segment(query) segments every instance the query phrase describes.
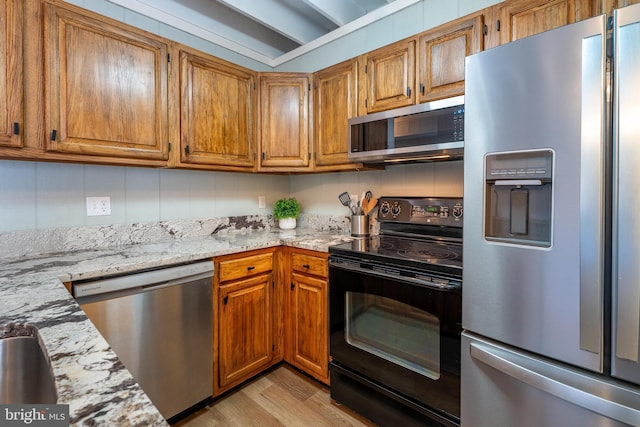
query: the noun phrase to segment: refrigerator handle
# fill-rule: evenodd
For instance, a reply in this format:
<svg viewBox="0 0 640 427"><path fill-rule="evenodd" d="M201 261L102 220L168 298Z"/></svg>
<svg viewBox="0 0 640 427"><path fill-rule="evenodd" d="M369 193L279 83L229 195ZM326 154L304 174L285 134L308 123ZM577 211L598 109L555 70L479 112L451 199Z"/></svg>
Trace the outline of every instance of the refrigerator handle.
<svg viewBox="0 0 640 427"><path fill-rule="evenodd" d="M534 359L479 342L471 342L470 347L470 354L472 358L493 368L500 372L537 389L555 396L561 399L620 422L632 425L640 425L640 410L622 404L593 393L587 390L590 378L585 379L581 374L564 370L568 375L563 376L557 374L558 369L543 361L538 361ZM600 390L602 395L610 397L621 390Z"/></svg>
<svg viewBox="0 0 640 427"><path fill-rule="evenodd" d="M637 94L640 87L638 72L640 61L638 54L640 31L640 13L636 7L619 9L614 12L614 43L617 62L614 68L613 148L613 176L618 178L613 180L612 259L613 304L615 357L636 363L640 361L640 269L638 263L638 255L640 248L637 237L640 230L637 217L637 208L639 200L637 185L640 175L637 164L640 153L638 142L640 135L637 124L638 116L638 107ZM631 376L637 381L637 365L632 369L636 372Z"/></svg>
<svg viewBox="0 0 640 427"><path fill-rule="evenodd" d="M602 33L582 39L581 108L580 197L580 349L602 355L603 319L603 274L604 212L602 207L604 200L603 166L605 123L605 112L604 90L602 86L605 74L606 58L605 39Z"/></svg>

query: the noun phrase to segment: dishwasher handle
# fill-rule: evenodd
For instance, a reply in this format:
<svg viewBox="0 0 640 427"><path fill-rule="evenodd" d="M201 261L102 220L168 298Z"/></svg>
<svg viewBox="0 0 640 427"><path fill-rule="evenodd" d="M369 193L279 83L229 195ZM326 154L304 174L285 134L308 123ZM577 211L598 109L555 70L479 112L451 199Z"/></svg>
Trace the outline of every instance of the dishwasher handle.
<svg viewBox="0 0 640 427"><path fill-rule="evenodd" d="M176 284L185 283L208 277L212 277L214 269L214 265L212 261L207 261L191 264L166 268L138 273L134 273L121 276L75 284L73 287L73 295L79 302L85 298L92 297L91 300L101 299L105 299L112 294L135 290L138 292L143 292L153 288L171 286Z"/></svg>

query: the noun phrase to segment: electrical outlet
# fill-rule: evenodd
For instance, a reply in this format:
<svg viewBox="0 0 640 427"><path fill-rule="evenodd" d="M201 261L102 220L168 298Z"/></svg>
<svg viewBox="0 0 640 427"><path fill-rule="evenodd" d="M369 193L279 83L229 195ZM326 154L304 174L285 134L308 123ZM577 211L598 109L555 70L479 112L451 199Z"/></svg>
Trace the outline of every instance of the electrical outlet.
<svg viewBox="0 0 640 427"><path fill-rule="evenodd" d="M265 196L258 196L258 206L261 210L262 209L266 208L266 200Z"/></svg>
<svg viewBox="0 0 640 427"><path fill-rule="evenodd" d="M110 196L103 196L101 197L86 197L86 202L87 216L106 216L111 215L111 211Z"/></svg>

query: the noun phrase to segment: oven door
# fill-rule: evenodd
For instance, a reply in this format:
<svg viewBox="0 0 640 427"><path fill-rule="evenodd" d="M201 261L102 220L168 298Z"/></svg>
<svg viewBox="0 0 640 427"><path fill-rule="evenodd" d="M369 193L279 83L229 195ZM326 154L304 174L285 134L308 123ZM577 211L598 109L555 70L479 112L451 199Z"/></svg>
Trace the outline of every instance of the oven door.
<svg viewBox="0 0 640 427"><path fill-rule="evenodd" d="M417 283L413 280L391 276L367 263L343 263L333 255L330 259L329 279L330 289L330 351L333 369L342 372L348 371L366 382L388 390L391 395L399 395L407 401L428 409L424 413L442 421L447 419L459 424L460 401L461 288L444 289Z"/></svg>

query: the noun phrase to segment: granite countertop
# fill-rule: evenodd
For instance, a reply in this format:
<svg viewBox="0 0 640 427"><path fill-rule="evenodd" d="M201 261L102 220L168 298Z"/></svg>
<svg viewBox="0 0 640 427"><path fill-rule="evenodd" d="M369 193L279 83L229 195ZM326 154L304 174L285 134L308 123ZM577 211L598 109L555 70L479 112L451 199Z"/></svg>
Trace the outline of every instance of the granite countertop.
<svg viewBox="0 0 640 427"><path fill-rule="evenodd" d="M353 239L349 235L332 232L307 231L300 229L283 231L282 230L234 232L205 237L116 247L112 248L55 253L26 258L0 259L0 337L15 326L31 325L36 328L49 356L56 383L59 404L69 404L70 425L122 425L141 426L166 425L166 422L65 288L63 282L87 279L200 260L227 254L280 245L284 245L326 252L329 246Z"/></svg>

